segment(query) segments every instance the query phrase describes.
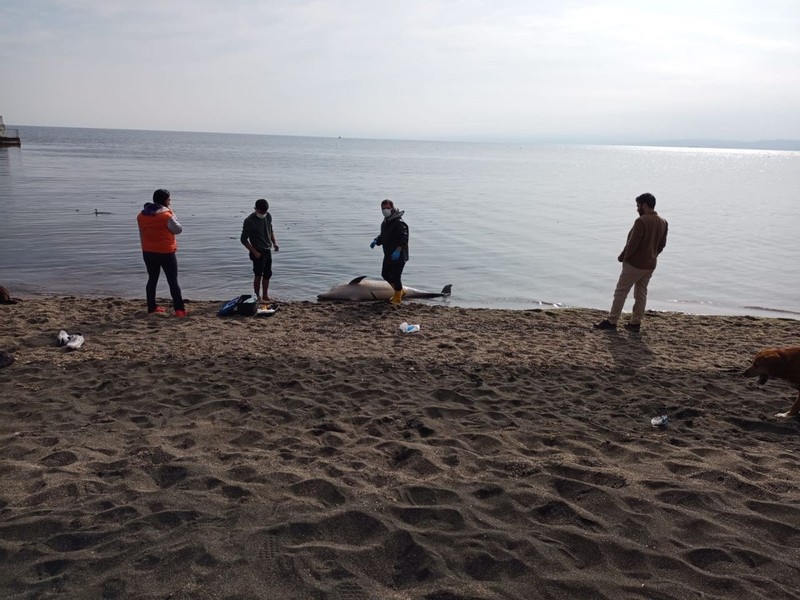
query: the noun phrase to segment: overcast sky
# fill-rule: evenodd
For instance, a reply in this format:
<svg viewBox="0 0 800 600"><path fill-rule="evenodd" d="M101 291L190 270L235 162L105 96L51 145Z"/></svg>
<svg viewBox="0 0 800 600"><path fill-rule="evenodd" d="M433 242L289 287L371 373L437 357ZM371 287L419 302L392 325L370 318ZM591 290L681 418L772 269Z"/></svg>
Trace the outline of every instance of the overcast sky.
<svg viewBox="0 0 800 600"><path fill-rule="evenodd" d="M735 140L800 139L800 0L317 0L0 0L0 113L9 124L442 140L528 140L621 141L712 138Z"/></svg>

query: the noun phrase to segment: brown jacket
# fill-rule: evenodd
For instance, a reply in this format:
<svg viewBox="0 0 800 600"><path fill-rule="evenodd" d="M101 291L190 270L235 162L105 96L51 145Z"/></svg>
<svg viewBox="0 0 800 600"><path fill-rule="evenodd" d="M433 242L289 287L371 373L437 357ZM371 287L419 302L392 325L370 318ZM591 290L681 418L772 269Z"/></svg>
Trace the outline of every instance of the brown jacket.
<svg viewBox="0 0 800 600"><path fill-rule="evenodd" d="M641 216L636 220L628 235L626 246L618 258L619 262L626 262L638 269L652 270L656 268L657 257L666 246L668 223L655 212Z"/></svg>

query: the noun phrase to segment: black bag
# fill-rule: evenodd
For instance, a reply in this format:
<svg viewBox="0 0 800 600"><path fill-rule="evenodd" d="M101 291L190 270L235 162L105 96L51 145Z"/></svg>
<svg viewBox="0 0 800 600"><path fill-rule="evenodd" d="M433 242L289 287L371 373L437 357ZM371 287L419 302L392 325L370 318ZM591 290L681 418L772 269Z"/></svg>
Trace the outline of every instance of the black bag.
<svg viewBox="0 0 800 600"><path fill-rule="evenodd" d="M251 294L245 294L236 297L224 303L218 311L218 316L230 316L235 315L250 316L254 316L258 309L258 300L256 296Z"/></svg>

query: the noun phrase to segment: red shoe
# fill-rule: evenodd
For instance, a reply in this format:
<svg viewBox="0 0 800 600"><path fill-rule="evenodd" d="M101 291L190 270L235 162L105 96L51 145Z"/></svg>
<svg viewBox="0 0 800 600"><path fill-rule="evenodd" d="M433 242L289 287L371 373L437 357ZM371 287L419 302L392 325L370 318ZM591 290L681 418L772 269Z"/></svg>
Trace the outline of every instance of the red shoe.
<svg viewBox="0 0 800 600"><path fill-rule="evenodd" d="M153 310L148 313L149 314L165 314L166 310L162 307L158 306Z"/></svg>
<svg viewBox="0 0 800 600"><path fill-rule="evenodd" d="M188 317L187 316L187 311L185 310L175 310L174 313L175 317L182 318Z"/></svg>

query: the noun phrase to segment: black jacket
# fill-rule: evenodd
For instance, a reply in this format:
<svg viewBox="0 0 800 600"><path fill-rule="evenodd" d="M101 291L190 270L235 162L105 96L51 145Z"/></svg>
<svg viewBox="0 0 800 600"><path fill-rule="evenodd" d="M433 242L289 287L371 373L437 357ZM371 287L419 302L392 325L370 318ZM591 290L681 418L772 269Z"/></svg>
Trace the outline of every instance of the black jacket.
<svg viewBox="0 0 800 600"><path fill-rule="evenodd" d="M409 234L408 226L402 219L403 211L396 211L381 223L381 233L376 239L377 245L383 245L384 259L389 259L391 255L398 247L402 247L401 260L405 261L409 261L409 252L408 248Z"/></svg>

